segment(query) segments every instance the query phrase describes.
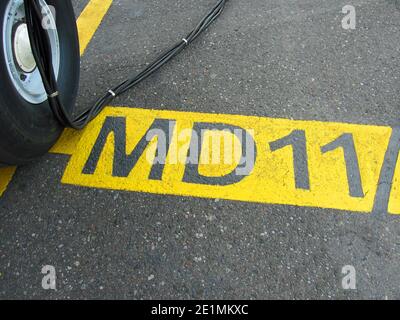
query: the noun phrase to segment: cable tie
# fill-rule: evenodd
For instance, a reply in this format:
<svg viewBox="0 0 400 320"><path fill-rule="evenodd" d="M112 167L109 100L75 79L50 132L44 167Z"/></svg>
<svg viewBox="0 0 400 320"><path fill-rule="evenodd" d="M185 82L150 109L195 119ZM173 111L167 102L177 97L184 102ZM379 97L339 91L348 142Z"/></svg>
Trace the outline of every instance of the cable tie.
<svg viewBox="0 0 400 320"><path fill-rule="evenodd" d="M58 96L59 94L59 92L57 91L47 96L50 98L54 98Z"/></svg>
<svg viewBox="0 0 400 320"><path fill-rule="evenodd" d="M188 45L188 40L184 38L183 37L182 41L185 42L186 45Z"/></svg>
<svg viewBox="0 0 400 320"><path fill-rule="evenodd" d="M114 91L110 90L108 92L114 97L116 97L116 95Z"/></svg>

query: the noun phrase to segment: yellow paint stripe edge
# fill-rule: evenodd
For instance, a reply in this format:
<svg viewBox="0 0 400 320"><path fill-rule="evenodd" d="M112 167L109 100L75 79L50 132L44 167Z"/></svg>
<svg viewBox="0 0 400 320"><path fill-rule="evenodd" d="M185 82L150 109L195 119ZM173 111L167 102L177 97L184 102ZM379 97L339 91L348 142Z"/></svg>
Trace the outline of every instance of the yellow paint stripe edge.
<svg viewBox="0 0 400 320"><path fill-rule="evenodd" d="M85 8L77 20L77 25L79 37L80 45L80 53L82 56L87 47L101 23L104 17L112 4L113 0L91 0ZM0 169L0 198L6 190L16 170L16 167L9 167ZM66 142L71 140L63 139L62 141ZM65 132L62 137L66 137Z"/></svg>
<svg viewBox="0 0 400 320"><path fill-rule="evenodd" d="M400 215L400 153L398 156L397 164L394 175L391 192L388 206L388 210L390 213Z"/></svg>
<svg viewBox="0 0 400 320"><path fill-rule="evenodd" d="M85 8L77 20L77 24L80 43L80 52L82 56L87 47L101 23L104 17L112 4L113 0L91 0Z"/></svg>
<svg viewBox="0 0 400 320"><path fill-rule="evenodd" d="M0 169L0 196L5 192L16 170L16 167L6 167L8 168L4 168Z"/></svg>

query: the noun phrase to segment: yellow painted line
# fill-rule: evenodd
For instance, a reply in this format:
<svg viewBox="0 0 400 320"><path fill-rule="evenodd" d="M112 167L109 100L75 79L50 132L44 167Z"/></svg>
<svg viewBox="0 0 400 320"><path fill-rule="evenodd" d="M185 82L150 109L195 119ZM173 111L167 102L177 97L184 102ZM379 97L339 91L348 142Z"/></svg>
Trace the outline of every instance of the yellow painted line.
<svg viewBox="0 0 400 320"><path fill-rule="evenodd" d="M108 11L113 1L111 0L91 0L80 15L77 21L78 30L80 42L80 52L82 56L87 47L101 23L104 17Z"/></svg>
<svg viewBox="0 0 400 320"><path fill-rule="evenodd" d="M87 47L112 3L112 0L91 0L85 8L77 20L77 25L80 44L80 53L82 56ZM10 182L17 167L11 167L9 168L4 168L0 169L0 196L3 194ZM60 144L65 144L64 149L68 149L72 142L71 137L71 132L67 129L55 147L51 151L56 152L59 148Z"/></svg>
<svg viewBox="0 0 400 320"><path fill-rule="evenodd" d="M16 167L8 167L4 168L1 168L0 171L0 196L3 194L10 182L16 170Z"/></svg>
<svg viewBox="0 0 400 320"><path fill-rule="evenodd" d="M49 152L51 153L62 154L71 155L76 149L77 144L79 141L82 135L81 131L79 131L67 128L64 131L60 138L57 142L52 148Z"/></svg>
<svg viewBox="0 0 400 320"><path fill-rule="evenodd" d="M81 137L74 140L77 144L62 179L63 183L82 186L163 194L235 200L251 202L329 208L368 213L372 210L380 173L392 129L388 127L311 121L301 121L234 115L211 114L109 107L83 131ZM190 135L184 134L200 123L206 123L219 129L215 131L208 130L208 135L216 134L225 126L239 127L251 133L256 145L256 158L254 166L250 172L233 184L226 180L224 185L205 182L210 177L225 178L237 165L237 158L229 165L210 162L200 163L197 174L204 180L186 180L185 175L187 168L184 160L188 154ZM152 160L156 154L157 138L153 138L134 166L131 157L121 154L123 149L129 155L146 135L154 122L165 119L175 122L167 159L159 179L150 178L153 169ZM296 182L296 175L306 177L306 170L296 173L294 155L301 148L301 144L297 146L273 147L270 143L294 133L304 133L309 185L300 179ZM99 133L106 129L105 123L114 123L113 129L119 132L99 137ZM347 148L336 147L331 143L343 136L352 139L342 140L347 142ZM210 149L205 140L201 146L201 159L208 159L204 154ZM96 142L100 147L97 162L94 149ZM73 149L69 146L64 149L58 148L59 152L69 153ZM301 169L304 158L297 157L297 167ZM347 174L351 167L353 171L351 177ZM103 148L100 143L102 139L106 139ZM360 182L357 190L357 171ZM352 149L356 158L350 158ZM359 170L353 170L357 161ZM126 132L121 124L126 122ZM118 140L120 145L113 146ZM126 140L126 146L120 143Z"/></svg>
<svg viewBox="0 0 400 320"><path fill-rule="evenodd" d="M394 214L400 214L400 153L399 155L397 165L394 176L389 204L388 209L389 213Z"/></svg>

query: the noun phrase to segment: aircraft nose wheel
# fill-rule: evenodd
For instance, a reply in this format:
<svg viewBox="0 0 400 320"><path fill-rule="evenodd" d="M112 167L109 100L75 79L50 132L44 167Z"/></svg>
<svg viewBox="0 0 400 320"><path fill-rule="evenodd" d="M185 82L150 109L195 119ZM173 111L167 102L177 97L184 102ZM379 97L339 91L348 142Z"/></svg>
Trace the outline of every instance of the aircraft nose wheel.
<svg viewBox="0 0 400 320"><path fill-rule="evenodd" d="M55 142L59 136L62 129L54 119L48 105L47 96L39 71L32 53L27 26L25 22L24 0L3 0L0 4L0 34L2 38L0 42L0 78L3 83L0 93L0 153L0 163L7 164L23 164L45 153ZM61 98L66 108L71 112L74 105L78 87L79 77L79 46L74 13L70 0L39 0L44 19L43 23L49 36L54 73L58 81L60 90L63 94Z"/></svg>

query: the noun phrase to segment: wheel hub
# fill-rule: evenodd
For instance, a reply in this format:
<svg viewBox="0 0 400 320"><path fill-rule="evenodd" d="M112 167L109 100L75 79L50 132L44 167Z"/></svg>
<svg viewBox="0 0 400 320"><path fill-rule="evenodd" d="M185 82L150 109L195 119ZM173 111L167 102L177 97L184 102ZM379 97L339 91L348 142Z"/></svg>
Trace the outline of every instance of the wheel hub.
<svg viewBox="0 0 400 320"><path fill-rule="evenodd" d="M26 23L20 23L17 27L14 33L13 47L14 55L17 64L21 69L24 73L30 73L34 71L36 67L36 63L32 51L28 31Z"/></svg>
<svg viewBox="0 0 400 320"><path fill-rule="evenodd" d="M25 19L24 0L9 0L4 14L3 33L2 38L5 61L8 71L10 80L21 97L28 102L32 104L40 104L47 100L47 95L43 85L42 79L31 50L28 31ZM45 0L39 0L42 10L49 22L46 28L50 42L52 54L53 68L57 79L60 67L60 43L57 29L55 19L50 9Z"/></svg>

